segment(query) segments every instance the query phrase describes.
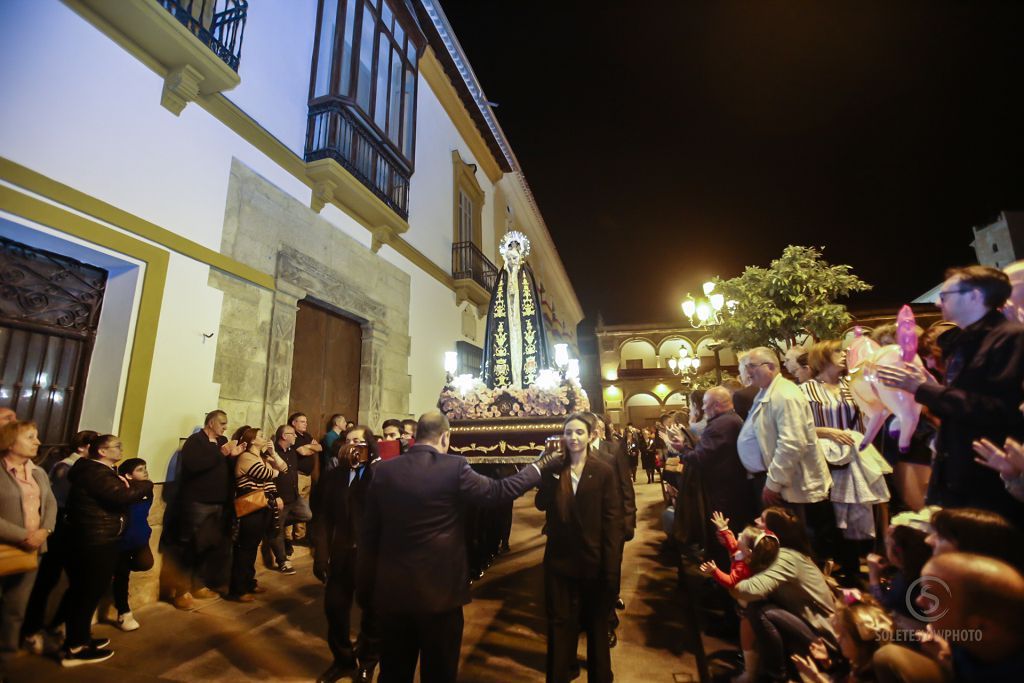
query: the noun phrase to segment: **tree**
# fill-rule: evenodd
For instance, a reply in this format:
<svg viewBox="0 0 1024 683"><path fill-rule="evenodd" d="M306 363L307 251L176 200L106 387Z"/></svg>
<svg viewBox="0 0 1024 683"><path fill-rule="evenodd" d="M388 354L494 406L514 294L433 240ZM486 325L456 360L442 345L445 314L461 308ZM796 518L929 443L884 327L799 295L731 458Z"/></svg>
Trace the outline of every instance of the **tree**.
<svg viewBox="0 0 1024 683"><path fill-rule="evenodd" d="M714 328L714 335L739 350L762 346L772 347L781 355L786 347L796 344L797 337L810 334L815 340L838 336L852 320L844 304L835 303L841 297L846 297L855 292L868 290L872 287L855 276L848 265L831 265L824 261L821 250L811 247L789 245L785 248L781 258L772 261L768 268L749 266L736 278L716 282L715 294L723 294L727 304L722 323Z"/></svg>

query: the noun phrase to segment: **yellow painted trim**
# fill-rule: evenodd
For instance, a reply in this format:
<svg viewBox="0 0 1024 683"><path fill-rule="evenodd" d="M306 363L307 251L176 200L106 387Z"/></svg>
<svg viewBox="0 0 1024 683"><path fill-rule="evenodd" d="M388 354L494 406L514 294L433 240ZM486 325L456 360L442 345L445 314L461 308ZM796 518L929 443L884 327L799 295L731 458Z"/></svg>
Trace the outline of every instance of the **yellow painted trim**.
<svg viewBox="0 0 1024 683"><path fill-rule="evenodd" d="M209 95L199 95L195 101L215 118L312 190L316 182L307 174L307 165L300 157L221 93ZM431 75L427 79L434 91L447 89L448 104L446 110L493 184L504 175L433 53L429 47L420 62L422 71L424 62ZM70 7L109 38L162 78L166 78L168 71L141 47L104 19L77 0L62 0ZM386 243L396 251L439 282L454 291L454 284L450 272L430 259L417 249L394 233ZM334 205L373 234L382 226L370 224L351 208L334 201ZM370 193L384 210L391 211L380 199ZM446 100L439 95L443 105ZM399 228L395 233L405 232Z"/></svg>
<svg viewBox="0 0 1024 683"><path fill-rule="evenodd" d="M145 242L44 201L8 187L0 186L0 207L13 214L71 235L83 240L132 257L145 263L140 300L128 370L118 432L127 453L138 454L142 426L146 407L158 326L163 299L169 260L168 252Z"/></svg>
<svg viewBox="0 0 1024 683"><path fill-rule="evenodd" d="M401 255L417 266L422 270L450 289L455 290L454 280L451 274L426 256L407 242L399 238L395 238L387 244Z"/></svg>
<svg viewBox="0 0 1024 683"><path fill-rule="evenodd" d="M312 182L306 175L306 163L288 147L264 128L223 94L215 94L207 96L199 96L196 102L223 124L303 183L312 187ZM387 206L374 196L383 208Z"/></svg>
<svg viewBox="0 0 1024 683"><path fill-rule="evenodd" d="M42 196L108 223L116 225L131 233L178 253L270 290L275 288L274 277L181 236L175 233L88 195L0 156L0 178Z"/></svg>
<svg viewBox="0 0 1024 683"><path fill-rule="evenodd" d="M467 144L483 170L492 183L496 183L505 175L484 139L480 131L437 58L432 48L428 46L419 61L419 71L430 86L456 128Z"/></svg>

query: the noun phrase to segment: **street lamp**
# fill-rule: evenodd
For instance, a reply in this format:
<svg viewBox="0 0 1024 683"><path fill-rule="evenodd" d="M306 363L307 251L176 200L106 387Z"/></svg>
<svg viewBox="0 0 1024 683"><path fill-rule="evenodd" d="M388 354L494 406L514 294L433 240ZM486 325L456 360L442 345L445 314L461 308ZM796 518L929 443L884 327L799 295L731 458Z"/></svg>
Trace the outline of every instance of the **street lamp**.
<svg viewBox="0 0 1024 683"><path fill-rule="evenodd" d="M554 344L555 354L555 360L556 368L560 371L564 371L569 362L568 345L564 343Z"/></svg>
<svg viewBox="0 0 1024 683"><path fill-rule="evenodd" d="M697 374L698 369L700 368L701 362L698 357L689 357L689 351L685 346L679 348L678 359L674 357L668 359L669 367L673 375L680 376L685 380Z"/></svg>
<svg viewBox="0 0 1024 683"><path fill-rule="evenodd" d="M454 375L458 368L458 354L454 351L446 351L444 354L444 368L447 374L446 385L451 385Z"/></svg>
<svg viewBox="0 0 1024 683"><path fill-rule="evenodd" d="M700 329L721 324L723 309L731 310L737 305L735 301L726 302L723 294L714 292L716 286L714 282L708 281L703 284L703 297L694 298L689 293L681 305L684 314L689 320L691 327L695 329Z"/></svg>

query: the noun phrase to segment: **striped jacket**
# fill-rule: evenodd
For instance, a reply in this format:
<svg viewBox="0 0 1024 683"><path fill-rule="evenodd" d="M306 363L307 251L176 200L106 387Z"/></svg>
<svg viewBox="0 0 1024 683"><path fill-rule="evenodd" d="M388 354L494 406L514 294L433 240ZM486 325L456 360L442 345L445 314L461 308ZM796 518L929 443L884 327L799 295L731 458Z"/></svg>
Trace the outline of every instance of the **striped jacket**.
<svg viewBox="0 0 1024 683"><path fill-rule="evenodd" d="M236 497L244 495L256 490L263 490L269 497L277 497L277 490L273 480L280 474L287 471L287 464L275 453L271 455L259 455L246 451L238 457L235 467L235 493Z"/></svg>

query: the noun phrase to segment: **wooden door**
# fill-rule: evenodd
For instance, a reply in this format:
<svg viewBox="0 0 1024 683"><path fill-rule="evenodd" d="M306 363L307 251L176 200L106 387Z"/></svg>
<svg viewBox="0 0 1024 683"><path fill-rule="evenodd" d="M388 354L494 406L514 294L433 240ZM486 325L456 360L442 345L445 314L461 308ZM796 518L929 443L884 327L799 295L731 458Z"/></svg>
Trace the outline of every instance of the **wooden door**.
<svg viewBox="0 0 1024 683"><path fill-rule="evenodd" d="M326 422L334 413L342 413L351 421L358 422L359 388L361 357L362 331L360 323L322 308L307 300L299 301L296 321L289 412L304 412L309 419L309 432L318 438L325 432Z"/></svg>

